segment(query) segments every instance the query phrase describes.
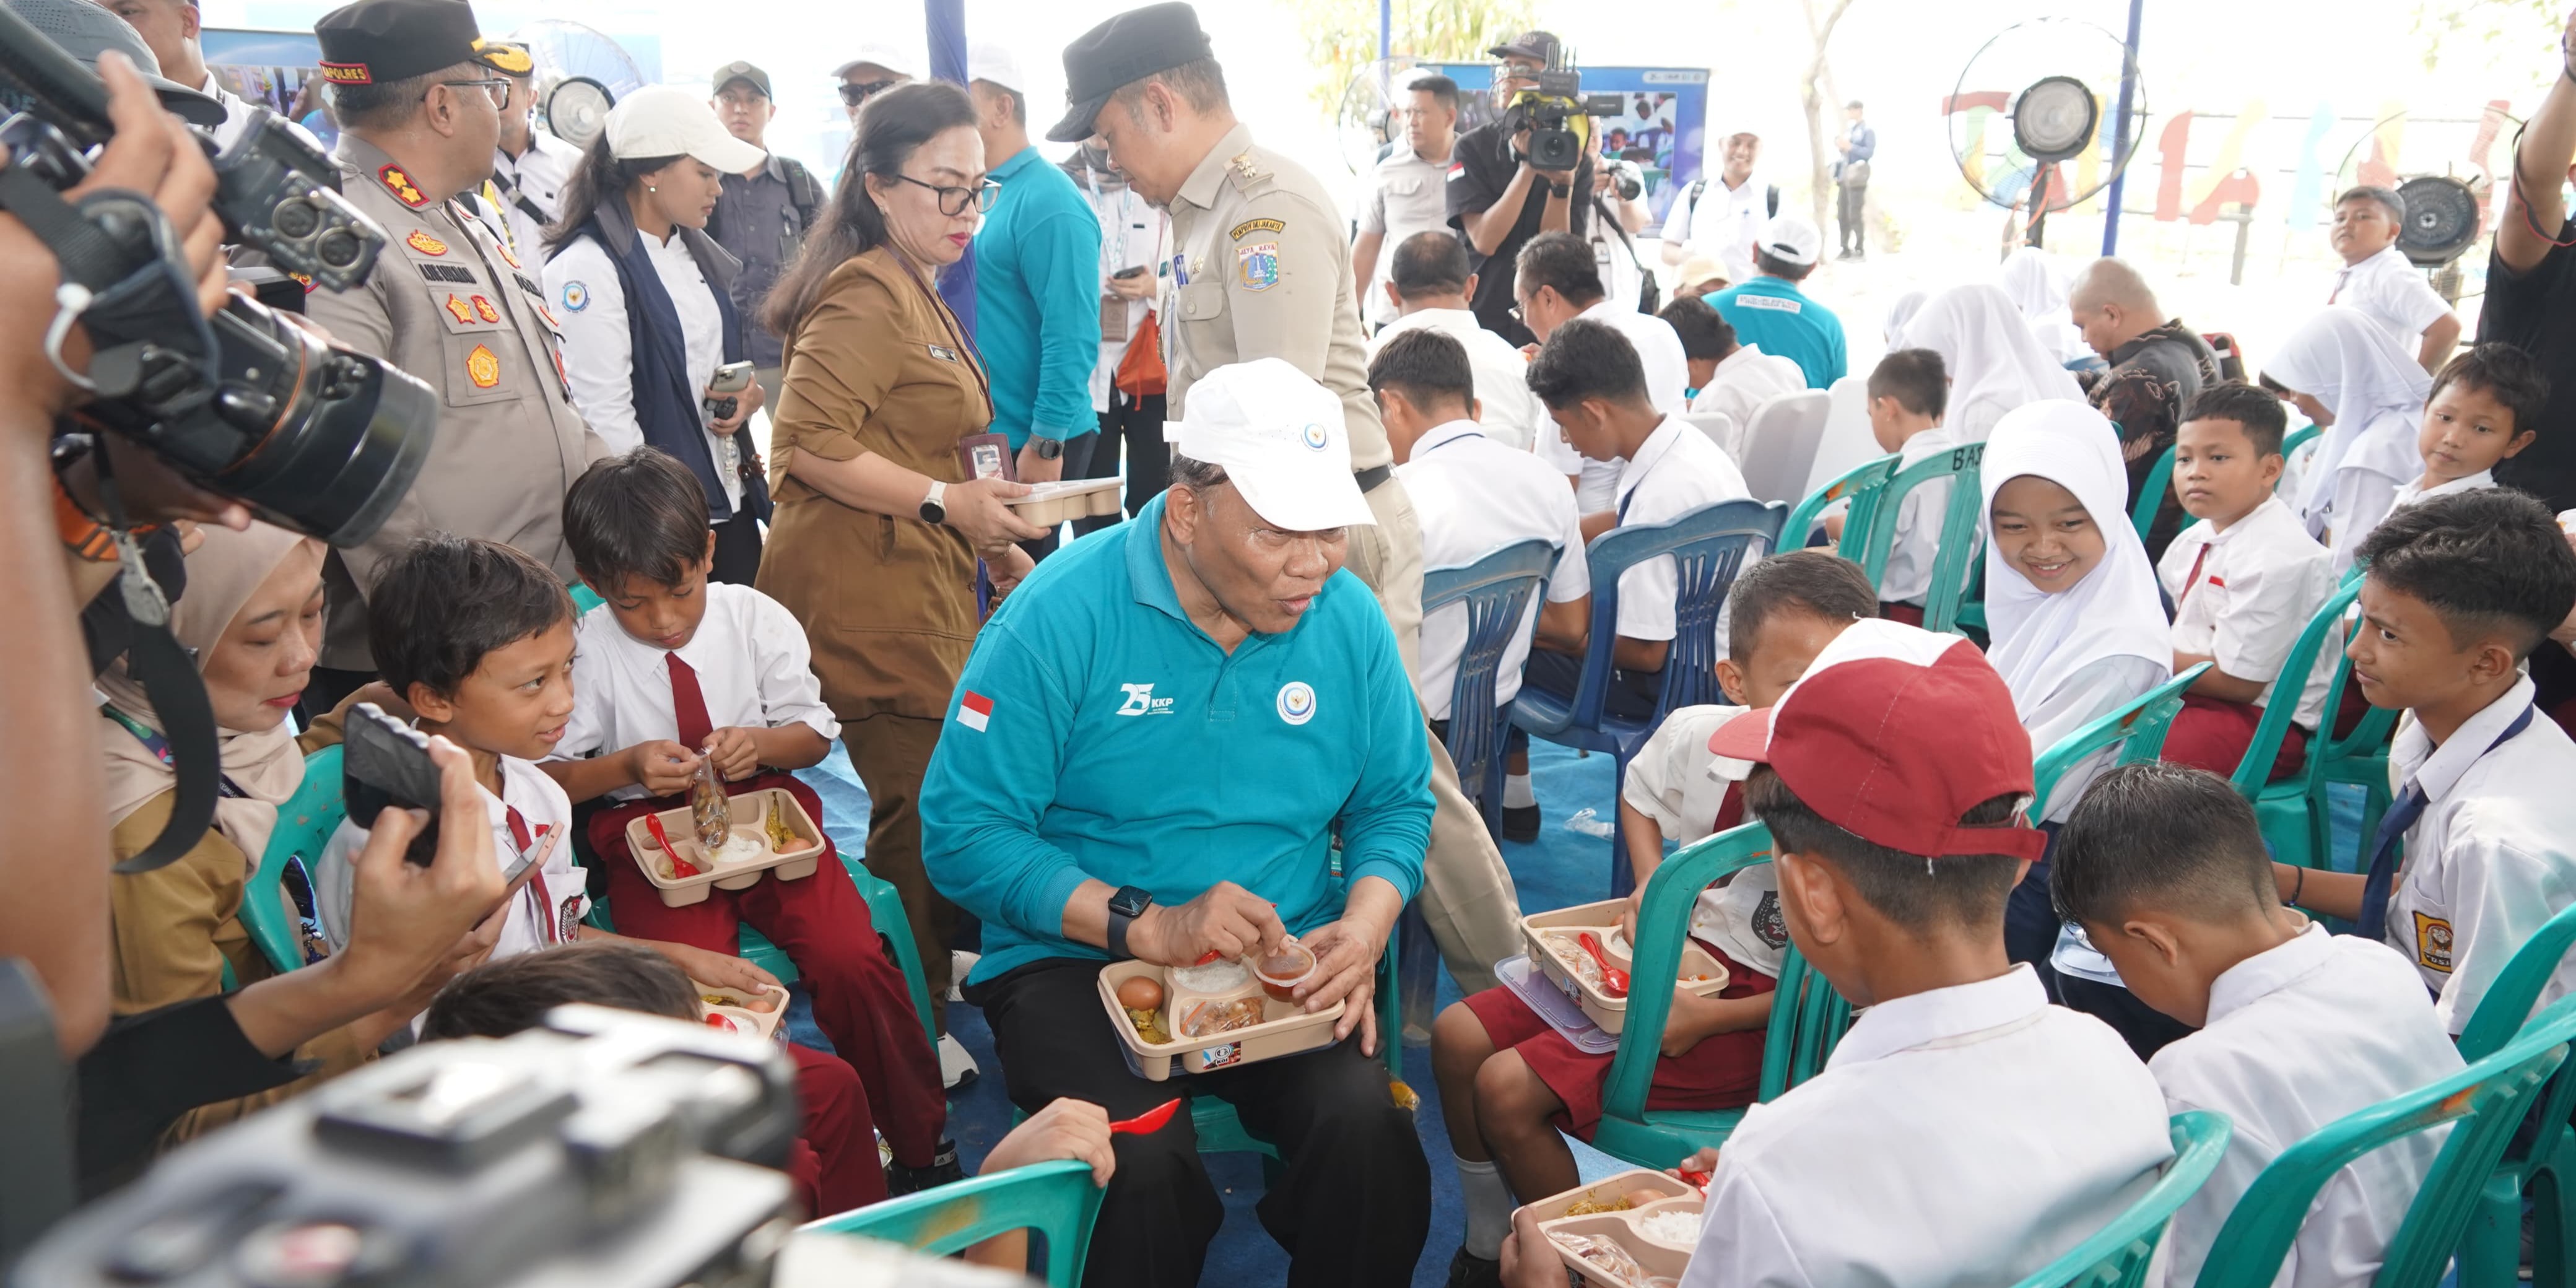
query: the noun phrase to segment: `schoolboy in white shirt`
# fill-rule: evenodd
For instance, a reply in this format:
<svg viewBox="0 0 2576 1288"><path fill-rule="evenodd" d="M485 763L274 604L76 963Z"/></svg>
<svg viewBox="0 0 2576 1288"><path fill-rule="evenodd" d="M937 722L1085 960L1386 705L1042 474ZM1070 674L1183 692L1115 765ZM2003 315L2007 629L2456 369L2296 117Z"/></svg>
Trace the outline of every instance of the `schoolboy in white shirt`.
<svg viewBox="0 0 2576 1288"><path fill-rule="evenodd" d="M668 907L640 869L625 830L631 818L677 807L702 758L711 758L731 796L775 787L787 791L818 826L825 816L814 791L785 770L813 765L827 755L839 727L822 701L802 628L782 605L748 586L710 582L713 542L705 527L705 492L677 459L648 446L592 465L565 495L564 532L579 574L606 601L579 621L573 709L543 768L575 802L611 798L585 825L585 839L604 867L617 922L627 934L728 954L747 922L786 952L811 990L816 1024L858 1073L896 1159L894 1192L910 1192L956 1166L941 1135L946 1108L936 1058L922 1040L907 983L880 946L869 915L827 835L813 874L797 880L762 879L739 890L713 889L698 903Z"/></svg>
<svg viewBox="0 0 2576 1288"><path fill-rule="evenodd" d="M2183 708L2169 729L2163 758L2231 777L2248 749L2266 707L2275 700L2286 655L2335 586L2331 557L2274 491L2283 467L2281 445L2287 418L2277 397L2250 385L2231 381L2206 388L2185 408L2177 434L2172 485L2185 511L2198 520L2175 537L2157 566L2159 582L2175 609L2172 632L2175 674L2206 660L2213 665L2186 693ZM2305 676L2295 678L2297 707L2268 774L2271 780L2286 777L2304 766L2307 738L2316 730L2337 657L2328 645Z"/></svg>
<svg viewBox="0 0 2576 1288"><path fill-rule="evenodd" d="M2380 824L2365 874L2341 874L2275 865L2284 901L2357 921L2359 935L2385 940L2415 965L2447 1032L2458 1035L2514 951L2576 894L2576 744L2534 705L2535 685L2521 669L2526 657L2576 608L2576 556L2544 505L2518 490L2484 489L2429 499L2394 513L2362 542L2361 625L2349 647L2354 677L2371 706L2409 712L2391 747L2391 773L2402 789ZM2538 1000L2542 1006L2576 989L2576 964L2562 964Z"/></svg>
<svg viewBox="0 0 2576 1288"><path fill-rule="evenodd" d="M1543 605L1534 598L1498 663L1493 694L1496 707L1508 705L1518 693L1533 631L1580 639L1586 630L1590 588L1575 500L1555 471L1525 450L1518 450L1483 434L1468 350L1455 336L1433 330L1405 330L1386 336L1369 363L1368 379L1420 524L1425 568L1467 567L1503 548L1536 538L1558 547ZM1466 646L1467 606L1461 602L1425 616L1416 692L1435 730L1446 736L1459 660Z"/></svg>
<svg viewBox="0 0 2576 1288"><path fill-rule="evenodd" d="M2360 309L2412 353L2428 373L2440 366L2462 334L2462 323L2419 269L2394 245L2405 217L2403 197L2388 188L2363 185L2348 190L2338 198L2330 231L2331 246L2345 263L2334 275L2326 300Z"/></svg>
<svg viewBox="0 0 2576 1288"><path fill-rule="evenodd" d="M2493 468L2533 444L2549 395L2548 379L2522 350L2498 341L2476 345L2449 361L2434 378L2418 440L2425 472L2397 489L2391 511L2433 496L2496 486Z"/></svg>
<svg viewBox="0 0 2576 1288"><path fill-rule="evenodd" d="M2035 973L2004 956L2004 897L2046 843L2020 812L2033 789L2030 748L2006 685L1971 643L1892 622L1864 621L1845 629L1774 706L1728 723L1711 750L1764 764L1746 783L1747 805L1773 832L1780 903L1790 937L1810 964L1861 1011L1820 1074L1776 1100L1749 1108L1722 1151L1703 1151L1683 1166L1712 1170L1699 1244L1681 1281L1686 1288L1747 1284L1788 1285L2014 1283L2100 1230L2151 1186L2172 1153L2164 1099L2146 1070L2106 1025L2051 1005ZM1520 1222L1505 1252L1505 1281L1519 1288L1566 1282L1533 1222Z"/></svg>
<svg viewBox="0 0 2576 1288"><path fill-rule="evenodd" d="M1899 454L1899 474L1961 445L1962 440L1944 425L1949 379L1939 353L1928 349L1901 349L1885 354L1866 381L1867 409L1872 436L1883 451ZM1921 626L1951 489L1950 479L1937 479L1917 486L1900 500L1889 554L1879 583L1882 617ZM1832 535L1840 537L1839 517Z"/></svg>
<svg viewBox="0 0 2576 1288"><path fill-rule="evenodd" d="M2148 762L2115 768L2097 779L2058 836L2049 883L2059 913L2081 925L2138 998L2192 1031L2162 1047L2149 1062L2171 1111L2212 1110L2230 1117L2234 1131L2218 1169L2174 1217L2164 1237L2172 1283L2196 1278L2224 1221L2257 1175L2285 1149L2349 1114L2460 1071L2465 1065L2411 968L2385 945L2355 936L2336 936L2278 901L2265 846L2251 806L2223 778L2179 764ZM2372 1152L2340 1171L2322 1191L2275 1282L2297 1288L2369 1283L2450 1130L2446 1125Z"/></svg>
<svg viewBox="0 0 2576 1288"><path fill-rule="evenodd" d="M1749 498L1749 489L1731 457L1686 421L1661 411L1651 395L1637 350L1619 330L1589 317L1557 323L1530 366L1527 381L1573 448L1590 459L1621 462L1613 509L1583 516L1580 531L1586 542L1615 527L1657 525L1718 502ZM1651 716L1661 697L1662 672L1676 632L1677 566L1665 555L1633 566L1621 574L1612 675L1606 710L1625 719ZM1539 640L1524 671L1524 683L1570 698L1580 683L1586 637ZM1536 803L1527 786L1526 735L1515 728L1505 796L1505 839L1534 840L1539 823Z"/></svg>

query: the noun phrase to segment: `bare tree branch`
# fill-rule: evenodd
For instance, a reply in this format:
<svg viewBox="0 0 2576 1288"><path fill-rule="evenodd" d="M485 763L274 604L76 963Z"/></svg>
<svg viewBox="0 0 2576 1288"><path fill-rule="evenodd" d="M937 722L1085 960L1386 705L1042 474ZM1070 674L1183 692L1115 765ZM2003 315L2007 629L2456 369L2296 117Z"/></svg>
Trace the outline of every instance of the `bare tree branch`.
<svg viewBox="0 0 2576 1288"><path fill-rule="evenodd" d="M1830 75L1826 59L1832 34L1854 0L1831 0L1831 7L1820 16L1817 0L1800 0L1811 43L1811 56L1801 83L1801 94L1808 127L1811 168L1811 203L1814 221L1821 230L1827 218L1827 193L1830 183L1823 109L1824 86Z"/></svg>

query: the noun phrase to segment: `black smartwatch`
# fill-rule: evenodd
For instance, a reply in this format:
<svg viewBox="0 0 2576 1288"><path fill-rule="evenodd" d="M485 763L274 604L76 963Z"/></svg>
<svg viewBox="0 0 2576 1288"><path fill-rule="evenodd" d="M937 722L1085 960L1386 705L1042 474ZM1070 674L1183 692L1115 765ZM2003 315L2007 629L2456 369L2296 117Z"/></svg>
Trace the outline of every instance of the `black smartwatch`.
<svg viewBox="0 0 2576 1288"><path fill-rule="evenodd" d="M1131 926L1153 902L1150 892L1134 886L1124 886L1117 889L1109 899L1106 937L1108 950L1115 959L1130 959L1133 955L1127 947L1127 936Z"/></svg>
<svg viewBox="0 0 2576 1288"><path fill-rule="evenodd" d="M1029 440L1035 448L1037 457L1042 460L1054 460L1061 457L1064 447L1062 440L1041 436L1034 436Z"/></svg>
<svg viewBox="0 0 2576 1288"><path fill-rule="evenodd" d="M1569 198L1572 191L1571 183L1550 183L1549 188L1551 196L1560 199Z"/></svg>

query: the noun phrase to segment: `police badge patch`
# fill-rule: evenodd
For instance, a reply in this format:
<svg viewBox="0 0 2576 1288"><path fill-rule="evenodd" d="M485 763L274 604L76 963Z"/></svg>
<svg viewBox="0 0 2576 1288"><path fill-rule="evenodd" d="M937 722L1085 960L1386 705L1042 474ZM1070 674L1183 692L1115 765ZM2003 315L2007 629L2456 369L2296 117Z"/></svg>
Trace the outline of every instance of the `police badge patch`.
<svg viewBox="0 0 2576 1288"><path fill-rule="evenodd" d="M1241 283L1245 289L1256 292L1265 291L1277 285L1280 279L1279 247L1277 242L1264 242L1237 248L1239 275Z"/></svg>

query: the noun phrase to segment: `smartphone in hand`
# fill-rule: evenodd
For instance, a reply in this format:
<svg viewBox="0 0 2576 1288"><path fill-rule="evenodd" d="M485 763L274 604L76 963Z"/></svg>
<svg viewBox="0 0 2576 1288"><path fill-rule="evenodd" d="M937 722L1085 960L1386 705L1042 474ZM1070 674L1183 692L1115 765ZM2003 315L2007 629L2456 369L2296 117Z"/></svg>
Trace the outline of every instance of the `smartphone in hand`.
<svg viewBox="0 0 2576 1288"><path fill-rule="evenodd" d="M428 754L426 735L387 715L373 703L355 703L346 718L343 757L344 793L349 820L370 829L385 808L416 808L430 812L430 823L412 840L406 852L406 861L428 867L436 852L439 827L438 809L442 796L441 773Z"/></svg>

